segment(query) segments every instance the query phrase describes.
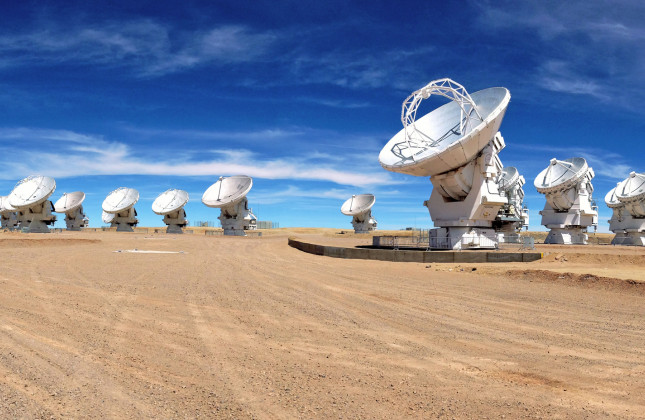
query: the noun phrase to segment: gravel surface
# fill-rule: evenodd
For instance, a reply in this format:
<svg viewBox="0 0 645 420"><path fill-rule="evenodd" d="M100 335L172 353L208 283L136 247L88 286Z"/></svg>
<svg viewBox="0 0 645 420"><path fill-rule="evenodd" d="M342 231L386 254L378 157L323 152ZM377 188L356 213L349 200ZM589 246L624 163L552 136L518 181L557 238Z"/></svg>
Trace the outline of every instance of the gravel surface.
<svg viewBox="0 0 645 420"><path fill-rule="evenodd" d="M336 259L307 254L287 246L287 234L250 238L195 235L167 236L162 234L64 233L48 235L0 234L0 418L433 418L645 418L645 301L639 277L645 272L645 250L631 248L608 257L588 256L584 248L553 247L545 260L530 264L496 265L425 264ZM174 254L112 252L123 250L182 251Z"/></svg>

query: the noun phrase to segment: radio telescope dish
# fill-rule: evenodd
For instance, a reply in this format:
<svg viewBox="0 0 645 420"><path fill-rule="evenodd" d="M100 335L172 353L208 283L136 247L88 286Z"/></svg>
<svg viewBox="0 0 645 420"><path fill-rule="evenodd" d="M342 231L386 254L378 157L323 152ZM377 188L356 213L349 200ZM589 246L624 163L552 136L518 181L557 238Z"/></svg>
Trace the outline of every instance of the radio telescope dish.
<svg viewBox="0 0 645 420"><path fill-rule="evenodd" d="M645 173L641 173L631 172L628 178L617 184L617 186L608 193L605 200L607 204L613 211L613 215L609 222L610 226L610 230L616 234L611 244L645 246Z"/></svg>
<svg viewBox="0 0 645 420"><path fill-rule="evenodd" d="M624 204L619 201L617 196L616 193L616 188L618 187L614 187L606 194L605 198L605 202L608 207L614 209L612 208L624 207Z"/></svg>
<svg viewBox="0 0 645 420"><path fill-rule="evenodd" d="M62 197L54 204L55 211L61 213L67 213L72 211L76 209L81 206L85 198L85 193L79 191L69 193L64 193Z"/></svg>
<svg viewBox="0 0 645 420"><path fill-rule="evenodd" d="M102 221L105 223L110 223L110 225L116 216L116 214L112 213L108 213L104 211L102 213Z"/></svg>
<svg viewBox="0 0 645 420"><path fill-rule="evenodd" d="M227 178L222 177L215 183L208 188L203 195L202 201L206 206L214 208L220 208L234 204L242 200L252 188L252 178L244 175L236 175L238 176L225 177Z"/></svg>
<svg viewBox="0 0 645 420"><path fill-rule="evenodd" d="M505 194L498 189L499 175L503 166L497 154L505 147L504 139L498 131L510 100L510 92L504 87L495 87L482 90L469 94L463 86L448 78L435 80L408 96L402 104L401 117L403 128L388 141L379 154L379 161L383 168L390 171L417 176L429 176L433 186L431 198L423 203L428 208L436 229L430 230L430 247L435 248L460 249L465 248L496 248L498 239L492 224L500 209L507 201ZM447 98L451 101L418 118L417 114L423 101L434 96Z"/></svg>
<svg viewBox="0 0 645 420"><path fill-rule="evenodd" d="M108 213L119 213L128 210L136 204L139 198L139 192L133 188L121 187L108 194L102 205L103 210Z"/></svg>
<svg viewBox="0 0 645 420"><path fill-rule="evenodd" d="M8 201L8 196L0 196L0 227L3 229L7 229L12 230L17 227L19 222L17 218L17 214L16 209L11 206Z"/></svg>
<svg viewBox="0 0 645 420"><path fill-rule="evenodd" d="M372 194L360 194L358 195L354 195L346 201L344 203L341 208L342 213L348 216L353 216L352 223L354 227L355 233L366 233L375 230L378 222L372 217L371 209L375 203L375 196Z"/></svg>
<svg viewBox="0 0 645 420"><path fill-rule="evenodd" d="M46 201L54 192L56 187L56 183L54 179L46 176L30 176L18 182L9 196L9 201L10 205L17 209L25 209L33 207Z"/></svg>
<svg viewBox="0 0 645 420"><path fill-rule="evenodd" d="M507 201L500 209L497 216L493 224L497 233L498 242L504 242L519 243L520 239L519 233L524 226L528 228L529 218L529 213L527 208L524 204L524 194L523 187L525 183L525 179L515 167L504 167L500 174L498 183L499 191L506 195Z"/></svg>
<svg viewBox="0 0 645 420"><path fill-rule="evenodd" d="M8 197L9 203L12 207L19 211L18 217L21 221L21 228L23 223L29 222L28 228L28 232L33 233L49 233L49 225L53 224L56 220L56 216L51 214L53 207L52 203L48 199L54 192L56 188L56 183L54 179L46 176L30 176L18 182Z"/></svg>
<svg viewBox="0 0 645 420"><path fill-rule="evenodd" d="M418 176L430 176L440 174L463 166L474 159L498 131L510 99L510 92L505 88L497 87L481 90L470 95L463 86L449 79L441 79L432 82L423 88L412 93L404 102L401 115L403 127L385 146L380 153L379 160L382 166L388 170ZM417 120L416 115L421 102L433 95L444 96L452 101L425 115Z"/></svg>
<svg viewBox="0 0 645 420"><path fill-rule="evenodd" d="M544 209L540 213L542 217L542 224L550 230L545 240L545 244L586 244L588 239L586 232L589 225L597 228L598 218L597 208L592 199L593 186L591 182L594 176L594 172L583 157L575 157L563 160L551 159L549 166L542 171L534 180L534 185L538 192L545 194L546 202Z"/></svg>
<svg viewBox="0 0 645 420"><path fill-rule="evenodd" d="M152 210L157 214L164 216L164 221L167 226L166 233L183 233L182 227L186 226L187 222L185 218L186 214L183 208L189 200L189 196L187 192L183 190L173 189L169 189L158 196L152 204Z"/></svg>
<svg viewBox="0 0 645 420"><path fill-rule="evenodd" d="M209 207L222 209L219 218L225 235L231 235L244 236L246 230L253 230L257 228L256 219L248 205L248 201L246 196L251 189L253 184L252 178L244 175L238 175L229 177L222 177L205 191L202 197L202 202Z"/></svg>
<svg viewBox="0 0 645 420"><path fill-rule="evenodd" d="M569 189L574 186L587 174L588 166L586 160L580 157L575 157L560 161L554 158L550 161L550 165L539 174L534 181L534 185L538 192L545 194L556 191Z"/></svg>
<svg viewBox="0 0 645 420"><path fill-rule="evenodd" d="M116 215L111 222L112 227L117 226L117 231L126 232L133 232L133 226L137 226L138 220L136 217L137 213L134 207L139 198L139 192L134 189L125 187L121 187L108 194L102 205L102 211Z"/></svg>
<svg viewBox="0 0 645 420"><path fill-rule="evenodd" d="M65 220L66 222L67 230L72 230L77 231L86 226L87 222L87 218L83 211L82 204L85 198L85 193L78 191L70 193L64 193L62 197L53 205L56 212L66 214Z"/></svg>

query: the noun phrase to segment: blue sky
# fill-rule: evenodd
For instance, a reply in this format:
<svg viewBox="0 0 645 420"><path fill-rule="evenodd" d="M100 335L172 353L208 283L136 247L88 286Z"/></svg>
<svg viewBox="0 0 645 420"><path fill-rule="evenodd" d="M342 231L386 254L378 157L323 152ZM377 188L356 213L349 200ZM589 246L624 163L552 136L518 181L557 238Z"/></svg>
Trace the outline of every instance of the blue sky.
<svg viewBox="0 0 645 420"><path fill-rule="evenodd" d="M0 31L0 195L7 195L18 180L31 174L50 175L58 180L54 201L65 191L85 190L85 208L92 226L102 226L100 204L110 191L122 185L138 189L142 195L137 207L142 226L162 225L161 218L149 209L156 195L171 187L189 191L188 220L217 220L218 211L201 205L201 194L221 175L249 174L255 181L248 201L260 219L277 221L282 226L311 226L351 228L350 218L339 213L342 202L352 194L370 192L378 197L373 212L381 228L431 227L431 219L423 204L433 189L428 179L387 172L378 163L379 151L400 128L401 103L410 93L436 78L451 77L472 92L492 86L506 86L513 96L500 131L508 144L499 156L506 166L516 166L527 180L525 191L533 229L540 229L538 213L545 199L533 189L533 179L553 158L585 157L596 172L594 197L600 206L600 231L606 231L611 212L604 204L604 194L633 170L645 172L643 134L645 126L645 3L634 1L577 1L355 2L335 1L173 2L153 1L123 2L23 1L3 3Z"/></svg>

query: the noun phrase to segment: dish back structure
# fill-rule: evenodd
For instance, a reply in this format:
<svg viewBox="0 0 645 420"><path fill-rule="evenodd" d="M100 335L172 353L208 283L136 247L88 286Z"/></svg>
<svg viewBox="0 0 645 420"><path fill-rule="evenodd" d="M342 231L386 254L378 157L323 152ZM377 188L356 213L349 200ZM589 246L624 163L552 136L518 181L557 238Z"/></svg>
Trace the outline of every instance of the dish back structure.
<svg viewBox="0 0 645 420"><path fill-rule="evenodd" d="M641 173L631 172L628 178L621 182L605 196L605 202L613 211L612 218L609 220L610 230L616 234L611 244L620 245L645 246L645 173Z"/></svg>
<svg viewBox="0 0 645 420"><path fill-rule="evenodd" d="M202 201L206 206L214 208L220 208L221 212L219 218L225 235L240 236L246 236L246 230L257 230L257 219L248 206L248 200L246 196L251 189L253 184L252 178L244 175L237 175L228 177L221 177L205 191L202 197Z"/></svg>

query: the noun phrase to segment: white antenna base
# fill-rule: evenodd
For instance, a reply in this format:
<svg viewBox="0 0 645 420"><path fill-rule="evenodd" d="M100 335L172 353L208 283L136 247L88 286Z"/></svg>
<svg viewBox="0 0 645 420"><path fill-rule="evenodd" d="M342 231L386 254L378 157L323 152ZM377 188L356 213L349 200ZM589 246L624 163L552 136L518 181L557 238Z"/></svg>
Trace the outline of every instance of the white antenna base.
<svg viewBox="0 0 645 420"><path fill-rule="evenodd" d="M454 250L471 249L494 249L498 247L497 239L497 235L494 229L490 228L466 227L454 226L452 227L446 227L431 229L429 231L429 240L430 248L435 249L450 249Z"/></svg>
<svg viewBox="0 0 645 420"><path fill-rule="evenodd" d="M86 215L84 214L82 206L80 206L70 213L66 213L65 221L66 223L66 230L71 231L79 231L83 228L87 226L88 221Z"/></svg>
<svg viewBox="0 0 645 420"><path fill-rule="evenodd" d="M615 236L612 240L612 245L645 246L645 217L641 218L636 218L623 206L613 208L613 213L612 217L609 221L609 227L610 231L614 232Z"/></svg>
<svg viewBox="0 0 645 420"><path fill-rule="evenodd" d="M53 224L57 219L56 215L52 215L53 205L51 201L47 200L42 203L34 207L32 207L26 210L25 216L29 221L27 233L50 233L49 225Z"/></svg>
<svg viewBox="0 0 645 420"><path fill-rule="evenodd" d="M179 210L179 211L165 215L163 219L164 223L167 225L166 234L182 234L184 233L182 228L186 226L188 222L185 218L186 214L183 208Z"/></svg>
<svg viewBox="0 0 645 420"><path fill-rule="evenodd" d="M116 232L134 232L133 227L138 224L138 220L136 217L136 211L134 207L130 207L130 208L122 212L116 214L114 218L111 223L111 227L117 227Z"/></svg>
<svg viewBox="0 0 645 420"><path fill-rule="evenodd" d="M570 228L552 228L549 232L544 242L546 244L582 245L587 245L588 235L581 227L572 227Z"/></svg>
<svg viewBox="0 0 645 420"><path fill-rule="evenodd" d="M363 215L353 217L352 224L354 228L354 233L359 234L368 233L376 230L377 226L377 221L373 218L371 214L371 209L369 212Z"/></svg>
<svg viewBox="0 0 645 420"><path fill-rule="evenodd" d="M499 191L498 176L503 168L496 153L505 146L499 132L474 160L456 170L433 176L430 179L433 184L433 189L430 199L423 204L429 209L434 224L438 229L430 230L430 247L440 249L483 248L497 248L497 238L493 225L501 207L508 202L504 193Z"/></svg>
<svg viewBox="0 0 645 420"><path fill-rule="evenodd" d="M248 201L245 196L243 199L236 203L231 207L222 207L219 218L225 235L230 236L246 236L246 230L257 230L257 218L248 207ZM235 213L235 216L230 215Z"/></svg>

